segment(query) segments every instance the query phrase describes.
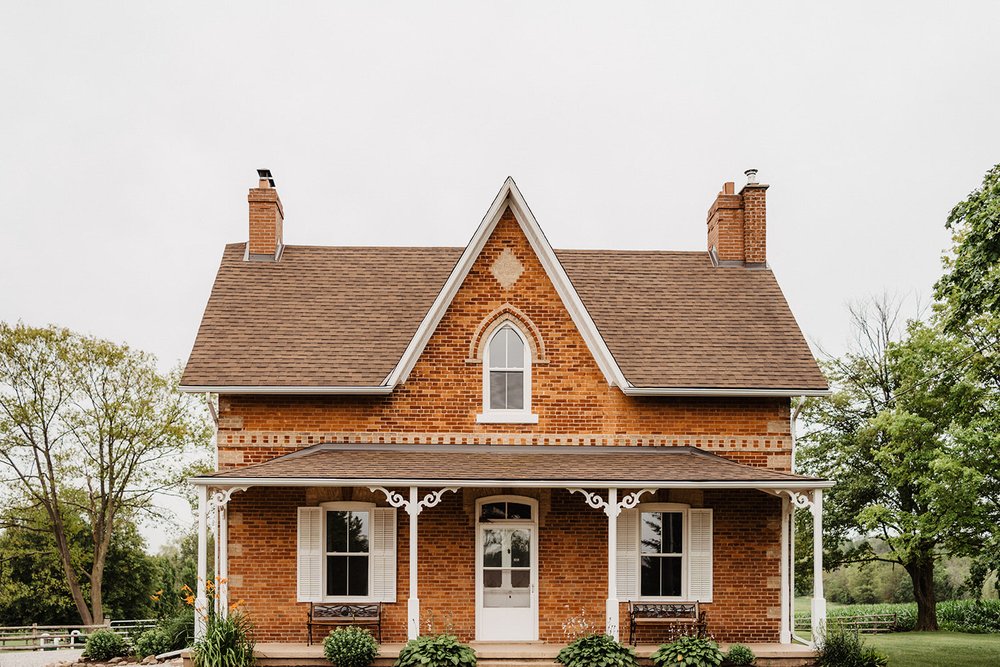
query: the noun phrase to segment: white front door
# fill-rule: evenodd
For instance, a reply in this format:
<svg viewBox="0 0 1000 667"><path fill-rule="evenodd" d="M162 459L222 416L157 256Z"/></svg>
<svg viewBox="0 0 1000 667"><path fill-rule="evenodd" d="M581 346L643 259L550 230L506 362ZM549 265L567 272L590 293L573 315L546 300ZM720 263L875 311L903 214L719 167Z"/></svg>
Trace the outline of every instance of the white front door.
<svg viewBox="0 0 1000 667"><path fill-rule="evenodd" d="M484 641L534 641L538 638L537 625L537 558L536 525L523 521L500 520L495 522L479 524L477 544L477 639Z"/></svg>

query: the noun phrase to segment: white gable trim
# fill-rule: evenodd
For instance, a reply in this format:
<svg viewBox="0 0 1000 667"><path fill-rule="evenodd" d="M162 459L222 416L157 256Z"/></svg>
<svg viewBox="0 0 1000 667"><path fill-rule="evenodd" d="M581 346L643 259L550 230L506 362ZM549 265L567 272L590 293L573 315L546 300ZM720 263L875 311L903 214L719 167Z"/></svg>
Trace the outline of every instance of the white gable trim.
<svg viewBox="0 0 1000 667"><path fill-rule="evenodd" d="M394 388L398 383L405 382L428 342L503 214L508 205L558 293L564 305L609 384L623 389L629 386L627 381L534 217L512 178L508 177L440 292L395 367L385 380L384 385Z"/></svg>

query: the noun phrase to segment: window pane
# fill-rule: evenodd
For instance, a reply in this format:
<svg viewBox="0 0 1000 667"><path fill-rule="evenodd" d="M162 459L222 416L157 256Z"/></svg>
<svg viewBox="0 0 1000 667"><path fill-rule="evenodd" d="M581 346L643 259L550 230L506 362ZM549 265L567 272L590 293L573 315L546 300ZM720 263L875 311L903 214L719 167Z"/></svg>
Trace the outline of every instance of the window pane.
<svg viewBox="0 0 1000 667"><path fill-rule="evenodd" d="M513 530L511 533L511 567L530 567L530 535L528 531L524 530Z"/></svg>
<svg viewBox="0 0 1000 667"><path fill-rule="evenodd" d="M510 334L507 329L503 328L494 335L490 342L489 349L489 364L491 368L505 368L507 364L506 347L506 337Z"/></svg>
<svg viewBox="0 0 1000 667"><path fill-rule="evenodd" d="M504 372L490 371L490 409L507 409L506 377L508 374Z"/></svg>
<svg viewBox="0 0 1000 667"><path fill-rule="evenodd" d="M503 555L502 532L498 530L488 530L484 532L483 559L483 563L484 567L500 567L503 563Z"/></svg>
<svg viewBox="0 0 1000 667"><path fill-rule="evenodd" d="M347 551L354 553L368 553L369 521L369 516L368 512L351 512L349 515L349 536L347 547Z"/></svg>
<svg viewBox="0 0 1000 667"><path fill-rule="evenodd" d="M660 574L659 562L662 558L651 556L643 556L641 559L641 586L640 591L642 596L646 596L655 597L660 595Z"/></svg>
<svg viewBox="0 0 1000 667"><path fill-rule="evenodd" d="M660 553L662 542L662 514L658 512L643 512L641 515L641 543L640 545L642 553Z"/></svg>
<svg viewBox="0 0 1000 667"><path fill-rule="evenodd" d="M344 556L327 556L327 596L343 596L347 594L348 557Z"/></svg>
<svg viewBox="0 0 1000 667"><path fill-rule="evenodd" d="M523 348L524 344L518 335L509 329L506 330L507 338L507 368L524 368L524 352Z"/></svg>
<svg viewBox="0 0 1000 667"><path fill-rule="evenodd" d="M512 588L529 588L530 584L531 574L530 570L513 570L511 573L511 584Z"/></svg>
<svg viewBox="0 0 1000 667"><path fill-rule="evenodd" d="M657 558L660 562L660 595L665 596L680 596L682 588L681 585L681 570L682 558L673 556Z"/></svg>
<svg viewBox="0 0 1000 667"><path fill-rule="evenodd" d="M485 521L502 519L506 518L505 502L495 502L493 503L486 503L482 505L480 519Z"/></svg>
<svg viewBox="0 0 1000 667"><path fill-rule="evenodd" d="M521 410L524 406L524 377L523 372L506 372L507 408Z"/></svg>
<svg viewBox="0 0 1000 667"><path fill-rule="evenodd" d="M345 558L348 562L348 595L355 596L368 596L368 581L369 577L368 564L369 560L367 556L350 556Z"/></svg>
<svg viewBox="0 0 1000 667"><path fill-rule="evenodd" d="M348 532L347 525L349 512L339 511L329 511L327 514L327 552L345 552L347 549L347 536Z"/></svg>
<svg viewBox="0 0 1000 667"><path fill-rule="evenodd" d="M512 502L507 504L507 519L516 519L531 520L531 506L527 504L517 503Z"/></svg>
<svg viewBox="0 0 1000 667"><path fill-rule="evenodd" d="M666 528L663 537L663 553L670 553L679 554L683 552L682 533L682 513L672 512L663 514L663 521Z"/></svg>

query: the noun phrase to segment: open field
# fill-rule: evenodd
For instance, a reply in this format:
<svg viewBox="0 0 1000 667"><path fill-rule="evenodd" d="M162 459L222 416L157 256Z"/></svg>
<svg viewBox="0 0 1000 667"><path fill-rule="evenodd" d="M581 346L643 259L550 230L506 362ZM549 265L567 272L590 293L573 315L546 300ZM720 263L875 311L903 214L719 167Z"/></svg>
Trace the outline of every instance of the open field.
<svg viewBox="0 0 1000 667"><path fill-rule="evenodd" d="M945 632L906 632L881 635L870 635L863 637L866 643L887 654L890 659L890 667L1000 667L1000 634L983 635Z"/></svg>

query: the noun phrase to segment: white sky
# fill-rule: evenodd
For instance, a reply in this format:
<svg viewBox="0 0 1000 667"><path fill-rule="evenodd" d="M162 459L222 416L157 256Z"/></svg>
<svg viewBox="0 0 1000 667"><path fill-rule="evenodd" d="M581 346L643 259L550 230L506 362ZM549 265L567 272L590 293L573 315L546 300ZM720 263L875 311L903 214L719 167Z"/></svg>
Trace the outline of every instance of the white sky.
<svg viewBox="0 0 1000 667"><path fill-rule="evenodd" d="M270 3L3 3L0 16L0 320L61 324L151 351L167 366L187 358L224 244L247 238L246 192L258 167L272 168L286 210L285 239L290 244L465 245L506 175L512 175L556 248L703 249L706 211L724 180L743 182L742 170L757 166L768 190L769 258L807 338L837 353L847 338L845 303L885 290L929 297L948 240L943 219L1000 157L1000 65L996 39L1000 2L975 2L491 3Z"/></svg>

